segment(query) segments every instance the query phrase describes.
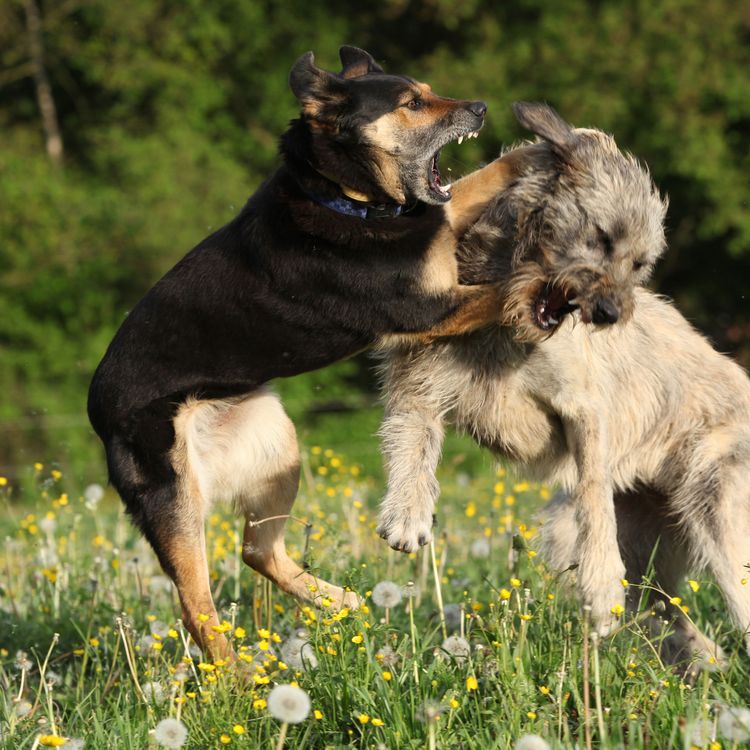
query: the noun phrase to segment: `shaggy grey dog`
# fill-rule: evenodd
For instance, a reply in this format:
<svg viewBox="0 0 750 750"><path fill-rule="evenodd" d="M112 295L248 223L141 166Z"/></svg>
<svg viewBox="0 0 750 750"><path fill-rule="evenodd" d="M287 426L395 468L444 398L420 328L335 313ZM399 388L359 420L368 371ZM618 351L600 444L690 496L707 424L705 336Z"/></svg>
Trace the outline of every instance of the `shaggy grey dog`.
<svg viewBox="0 0 750 750"><path fill-rule="evenodd" d="M446 419L498 455L516 462L531 476L560 483L567 493L551 504L544 528L544 543L550 563L561 570L576 562L579 593L601 635L610 632L627 595L621 579L639 582L653 556L657 581L671 596L687 571L709 567L724 594L735 623L743 631L750 650L750 571L750 383L741 368L712 349L669 302L642 288L664 247L663 220L666 208L645 169L600 131L573 129L544 105L519 105L516 115L543 140L509 153L517 158L518 177L487 210L465 239L465 277L478 280L491 266L507 269L499 324L473 334L385 352L383 370L387 400L382 436L389 481L377 529L393 548L411 551L430 541L438 486L435 477ZM677 607L669 606L676 619L666 656L673 660L694 656L721 661L720 649L694 627Z"/></svg>

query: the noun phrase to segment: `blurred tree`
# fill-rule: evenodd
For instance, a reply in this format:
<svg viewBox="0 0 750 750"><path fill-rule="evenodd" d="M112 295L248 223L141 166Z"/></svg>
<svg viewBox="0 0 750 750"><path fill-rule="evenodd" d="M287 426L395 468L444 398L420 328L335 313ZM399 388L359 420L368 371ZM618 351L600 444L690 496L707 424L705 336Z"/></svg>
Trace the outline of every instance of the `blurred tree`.
<svg viewBox="0 0 750 750"><path fill-rule="evenodd" d="M80 474L101 466L100 451L87 426L84 407L87 381L121 319L152 283L208 232L228 220L277 163L277 138L296 111L287 85L288 68L299 54L313 48L321 66L336 69L338 45L349 42L369 49L390 70L428 80L440 94L488 100L491 114L481 139L448 148L442 162L458 177L523 135L513 120L508 104L515 99L549 100L571 123L602 127L649 164L657 181L671 197L669 220L670 249L658 272L657 288L675 296L682 310L723 347L749 361L750 321L744 290L750 268L750 8L733 0L634 0L517 0L512 4L481 0L384 0L379 4L254 0L131 0L126 4L95 0L0 0L0 316L0 473L40 458L70 459ZM326 419L320 411L374 403L369 365L358 360L279 384L296 416L314 411L313 434L321 440L356 442L374 454L376 413ZM54 112L64 168L54 169L50 110Z"/></svg>

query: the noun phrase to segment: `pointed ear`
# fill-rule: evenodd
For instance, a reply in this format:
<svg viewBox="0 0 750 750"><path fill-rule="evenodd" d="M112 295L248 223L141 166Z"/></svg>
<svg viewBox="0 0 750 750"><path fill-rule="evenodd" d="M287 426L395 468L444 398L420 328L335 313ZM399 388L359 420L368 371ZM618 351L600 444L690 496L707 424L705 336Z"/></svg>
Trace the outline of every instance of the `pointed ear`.
<svg viewBox="0 0 750 750"><path fill-rule="evenodd" d="M384 72L372 56L364 50L353 46L345 45L339 49L340 58L343 67L341 75L346 79L359 77L371 73L380 73Z"/></svg>
<svg viewBox="0 0 750 750"><path fill-rule="evenodd" d="M564 156L569 153L575 140L573 129L567 122L563 120L555 110L546 104L526 102L515 102L512 106L515 115L521 125L550 143L559 155Z"/></svg>
<svg viewBox="0 0 750 750"><path fill-rule="evenodd" d="M336 76L317 67L314 63L314 54L310 51L301 56L292 66L289 76L289 84L292 91L301 104L304 110L312 114L318 114L323 107L343 101L345 94L343 81Z"/></svg>

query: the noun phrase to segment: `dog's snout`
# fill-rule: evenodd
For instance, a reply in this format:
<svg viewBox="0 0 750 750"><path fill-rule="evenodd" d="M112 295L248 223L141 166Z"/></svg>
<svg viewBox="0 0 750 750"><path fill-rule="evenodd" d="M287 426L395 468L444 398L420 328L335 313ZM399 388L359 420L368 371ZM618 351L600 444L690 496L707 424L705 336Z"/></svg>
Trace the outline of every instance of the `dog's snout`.
<svg viewBox="0 0 750 750"><path fill-rule="evenodd" d="M592 316L593 322L597 324L613 324L617 322L620 316L619 309L610 299L604 298L600 298L595 304Z"/></svg>
<svg viewBox="0 0 750 750"><path fill-rule="evenodd" d="M467 108L471 113L480 118L484 117L487 111L487 105L484 101L478 100L479 101L468 102Z"/></svg>

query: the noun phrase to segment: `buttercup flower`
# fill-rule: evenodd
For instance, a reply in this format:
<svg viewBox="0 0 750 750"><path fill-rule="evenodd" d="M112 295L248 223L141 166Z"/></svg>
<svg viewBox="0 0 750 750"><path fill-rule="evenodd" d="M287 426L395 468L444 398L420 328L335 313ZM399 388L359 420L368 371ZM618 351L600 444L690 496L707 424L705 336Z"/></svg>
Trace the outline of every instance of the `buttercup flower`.
<svg viewBox="0 0 750 750"><path fill-rule="evenodd" d="M276 719L284 723L295 724L304 721L310 713L311 703L308 694L300 688L288 684L275 686L268 696L268 710Z"/></svg>
<svg viewBox="0 0 750 750"><path fill-rule="evenodd" d="M180 748L186 741L188 734L187 728L181 721L175 718L167 718L160 721L156 726L154 733L154 737L157 743L163 747L174 749Z"/></svg>

